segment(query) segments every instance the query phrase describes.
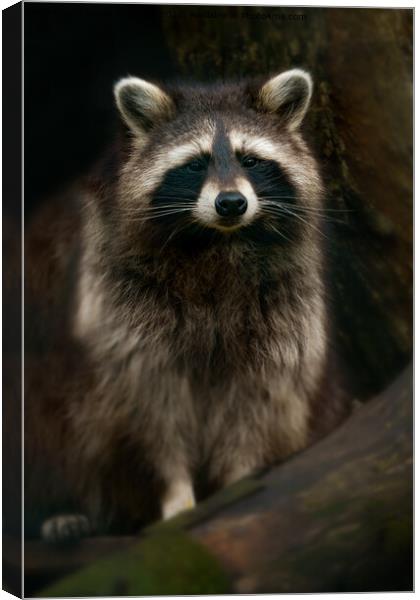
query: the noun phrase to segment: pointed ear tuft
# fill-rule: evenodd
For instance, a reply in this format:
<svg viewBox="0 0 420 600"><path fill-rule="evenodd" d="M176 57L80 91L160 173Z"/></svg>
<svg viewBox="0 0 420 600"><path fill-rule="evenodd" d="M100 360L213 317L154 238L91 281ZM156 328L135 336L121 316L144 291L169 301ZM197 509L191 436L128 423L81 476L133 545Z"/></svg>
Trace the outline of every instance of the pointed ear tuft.
<svg viewBox="0 0 420 600"><path fill-rule="evenodd" d="M172 115L174 111L174 104L170 97L156 85L135 77L128 77L120 80L114 87L114 93L118 109L123 119L130 129L137 134L144 135L157 123L169 119Z"/></svg>
<svg viewBox="0 0 420 600"><path fill-rule="evenodd" d="M306 72L299 69L292 69L276 76L270 79L260 90L258 98L258 102L259 108L265 111L278 114L285 122L290 130L298 128L302 121L307 111L312 93L312 77Z"/></svg>

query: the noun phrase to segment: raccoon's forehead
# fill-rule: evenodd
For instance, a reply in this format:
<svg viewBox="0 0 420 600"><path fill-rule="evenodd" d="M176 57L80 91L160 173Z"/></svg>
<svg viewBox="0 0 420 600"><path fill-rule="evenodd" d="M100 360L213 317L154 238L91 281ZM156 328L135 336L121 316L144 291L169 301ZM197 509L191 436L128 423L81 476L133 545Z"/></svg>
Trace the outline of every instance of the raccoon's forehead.
<svg viewBox="0 0 420 600"><path fill-rule="evenodd" d="M158 137L147 151L148 163L151 167L149 175L154 175L153 180L157 181L161 173L162 177L168 170L174 169L202 155L208 155L213 159L223 158L228 161L237 153L254 155L261 159L274 160L287 169L288 165L299 150L298 145L300 140L294 140L289 136L283 135L279 140L276 132L264 131L258 132L256 127L227 118L208 118L198 123L193 123L188 127L167 132L163 137ZM143 148L139 148L140 154Z"/></svg>

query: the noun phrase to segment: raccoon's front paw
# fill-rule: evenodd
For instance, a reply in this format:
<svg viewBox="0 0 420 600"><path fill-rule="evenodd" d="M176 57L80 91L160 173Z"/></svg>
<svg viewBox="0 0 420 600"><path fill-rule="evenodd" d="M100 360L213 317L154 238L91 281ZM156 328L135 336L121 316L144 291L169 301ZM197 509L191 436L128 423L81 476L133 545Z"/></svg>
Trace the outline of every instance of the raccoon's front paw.
<svg viewBox="0 0 420 600"><path fill-rule="evenodd" d="M171 483L163 500L162 505L162 516L165 520L173 517L181 512L194 508L195 502L194 494L191 482L187 481L176 481Z"/></svg>
<svg viewBox="0 0 420 600"><path fill-rule="evenodd" d="M42 539L49 543L63 543L77 540L88 535L91 531L91 527L88 518L81 514L65 514L61 515L57 515L44 521L41 528L41 535Z"/></svg>

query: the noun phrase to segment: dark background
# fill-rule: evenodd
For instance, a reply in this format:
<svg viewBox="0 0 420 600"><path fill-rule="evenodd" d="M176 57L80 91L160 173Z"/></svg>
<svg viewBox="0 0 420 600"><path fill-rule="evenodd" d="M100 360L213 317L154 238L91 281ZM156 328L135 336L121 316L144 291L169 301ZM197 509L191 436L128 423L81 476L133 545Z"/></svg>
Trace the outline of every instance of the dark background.
<svg viewBox="0 0 420 600"><path fill-rule="evenodd" d="M138 74L146 78L166 78L172 75L175 69L162 32L159 6L81 4L27 3L25 8L25 210L29 216L46 195L85 170L99 154L110 139L115 118L113 84L121 77L128 74Z"/></svg>

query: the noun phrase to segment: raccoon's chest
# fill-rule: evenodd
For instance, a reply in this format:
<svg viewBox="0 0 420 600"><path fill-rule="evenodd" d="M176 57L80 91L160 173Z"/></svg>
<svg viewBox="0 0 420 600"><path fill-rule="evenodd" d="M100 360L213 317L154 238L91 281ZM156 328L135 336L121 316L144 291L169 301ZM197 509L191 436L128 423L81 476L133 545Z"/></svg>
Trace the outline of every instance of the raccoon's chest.
<svg viewBox="0 0 420 600"><path fill-rule="evenodd" d="M177 325L172 337L172 344L179 359L179 363L185 368L199 374L204 372L217 378L243 368L246 364L258 365L269 352L269 347L278 333L277 328L279 324L275 302L265 294L259 283L251 282L242 286L234 285L227 281L224 285L209 290L194 302L184 302L178 306Z"/></svg>

